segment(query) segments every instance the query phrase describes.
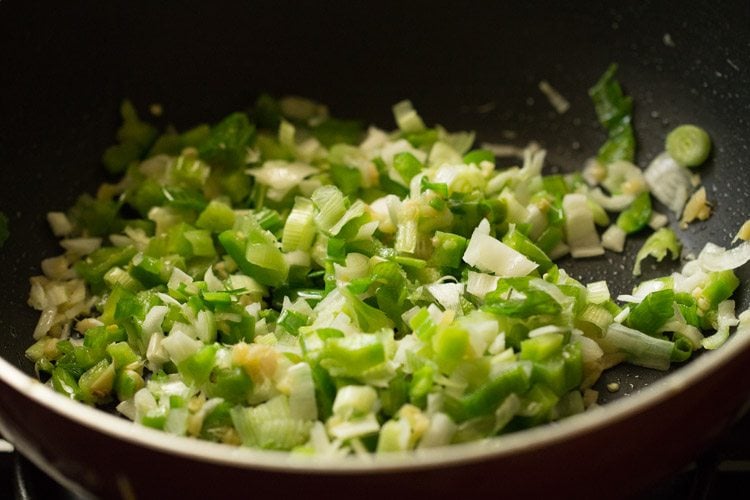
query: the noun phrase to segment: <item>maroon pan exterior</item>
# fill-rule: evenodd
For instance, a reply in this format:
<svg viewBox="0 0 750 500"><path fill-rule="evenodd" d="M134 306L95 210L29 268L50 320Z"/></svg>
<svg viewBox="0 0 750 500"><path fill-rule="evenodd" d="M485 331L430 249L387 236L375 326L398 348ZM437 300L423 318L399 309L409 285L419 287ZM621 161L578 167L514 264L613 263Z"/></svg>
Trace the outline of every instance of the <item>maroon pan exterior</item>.
<svg viewBox="0 0 750 500"><path fill-rule="evenodd" d="M206 498L248 496L287 498L300 495L311 498L415 498L506 497L535 498L552 494L559 498L597 497L620 498L631 496L687 464L726 428L750 395L750 377L746 376L750 360L750 338L736 337L721 350L710 353L637 394L556 424L502 437L492 441L431 450L419 454L383 456L368 462L356 458L328 460L241 449L172 436L138 426L60 396L0 359L0 432L10 437L21 452L64 485L101 498L154 498L168 493L173 498Z"/></svg>

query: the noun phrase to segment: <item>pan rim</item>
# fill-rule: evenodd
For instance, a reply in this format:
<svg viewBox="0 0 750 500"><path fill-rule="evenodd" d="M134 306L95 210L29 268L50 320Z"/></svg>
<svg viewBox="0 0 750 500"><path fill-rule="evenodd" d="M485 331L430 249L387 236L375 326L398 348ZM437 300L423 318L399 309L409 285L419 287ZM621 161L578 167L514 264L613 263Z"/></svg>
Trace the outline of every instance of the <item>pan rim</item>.
<svg viewBox="0 0 750 500"><path fill-rule="evenodd" d="M487 440L365 458L349 457L298 456L283 452L238 447L170 434L143 426L65 397L34 378L27 375L0 356L0 380L21 394L49 410L82 426L113 438L169 455L241 469L274 471L301 474L340 474L385 473L397 470L401 472L437 467L457 466L479 461L507 457L521 450L528 451L536 450L576 438L595 429L605 428L649 409L707 379L750 347L750 336L732 335L728 342L718 350L707 353L635 394L554 423Z"/></svg>

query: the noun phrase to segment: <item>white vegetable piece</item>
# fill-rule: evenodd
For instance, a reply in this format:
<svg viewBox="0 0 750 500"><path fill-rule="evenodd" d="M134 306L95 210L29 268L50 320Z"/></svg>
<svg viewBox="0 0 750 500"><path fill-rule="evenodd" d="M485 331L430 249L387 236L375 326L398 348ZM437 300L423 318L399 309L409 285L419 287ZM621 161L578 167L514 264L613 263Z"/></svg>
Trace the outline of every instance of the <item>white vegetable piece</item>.
<svg viewBox="0 0 750 500"><path fill-rule="evenodd" d="M680 215L692 189L691 175L689 171L675 162L667 152L663 152L652 161L645 171L644 176L652 194L662 203L671 209L676 215Z"/></svg>
<svg viewBox="0 0 750 500"><path fill-rule="evenodd" d="M491 272L500 277L512 277L525 276L538 267L538 265L519 252L516 251L489 235L489 222L484 218L473 233L463 257L464 262L485 272Z"/></svg>
<svg viewBox="0 0 750 500"><path fill-rule="evenodd" d="M578 193L566 194L563 200L563 210L565 214L565 228L567 236L567 242L570 247L571 254L575 258L596 256L604 254L604 249L601 244L595 226L592 212L587 203L586 196Z"/></svg>

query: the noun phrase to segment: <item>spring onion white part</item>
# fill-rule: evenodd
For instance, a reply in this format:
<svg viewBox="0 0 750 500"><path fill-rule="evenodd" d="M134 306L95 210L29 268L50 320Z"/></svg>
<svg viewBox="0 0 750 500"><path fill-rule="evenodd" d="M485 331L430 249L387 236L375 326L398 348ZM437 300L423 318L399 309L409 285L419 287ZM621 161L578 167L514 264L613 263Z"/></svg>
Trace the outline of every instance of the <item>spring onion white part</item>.
<svg viewBox="0 0 750 500"><path fill-rule="evenodd" d="M617 225L613 224L601 235L602 245L605 249L620 253L624 250L625 241L627 233Z"/></svg>
<svg viewBox="0 0 750 500"><path fill-rule="evenodd" d="M483 271L492 273L496 276L503 277L526 276L539 266L519 252L514 250L496 239L484 233L484 228L489 228L489 223L484 218L479 226L473 233L463 257L464 262Z"/></svg>
<svg viewBox="0 0 750 500"><path fill-rule="evenodd" d="M565 216L565 225L568 241L573 257L588 257L600 255L604 254L604 249L601 245L600 238L595 228L594 224L593 215L584 195L578 194L566 194L563 200L563 209Z"/></svg>
<svg viewBox="0 0 750 500"><path fill-rule="evenodd" d="M709 242L705 246L699 255L698 260L702 268L708 271L721 271L725 270L736 269L742 266L750 260L750 242L744 242L730 249L725 249Z"/></svg>
<svg viewBox="0 0 750 500"><path fill-rule="evenodd" d="M649 165L644 172L645 179L653 196L673 211L677 216L681 213L692 191L691 173L679 164L666 152L656 157Z"/></svg>
<svg viewBox="0 0 750 500"><path fill-rule="evenodd" d="M560 267L560 257L584 258L623 249L627 236L656 229L636 257L636 273L646 257L680 256L680 245L666 218L652 211L649 175L666 175L659 195L687 199L694 188L681 165L661 157L645 174L634 164L635 138L631 124L632 103L614 78L613 66L590 91L599 118L609 137L582 174L545 174L546 152L534 143L523 149L474 148L474 132L451 132L425 123L409 100L393 106L396 130L387 131L332 117L323 105L297 97L277 101L262 95L251 114L233 113L217 124L159 136L156 128L139 120L133 104L124 103L120 142L105 152L104 162L111 173L124 176L115 184L104 184L95 197L83 194L71 209L47 217L65 253L42 260L42 275L31 278L29 304L41 312L27 353L41 379L58 392L89 405L110 406L139 424L188 438L322 457L402 452L489 438L565 418L596 405L594 386L603 370L625 361L660 370L689 359L695 350L719 348L733 332L747 330L747 312L735 319L733 295L740 283L735 271L750 259L748 242L727 249L708 244L699 257L668 276L651 279L614 299L605 280L583 284ZM516 163L499 169L494 156L511 152Z"/></svg>

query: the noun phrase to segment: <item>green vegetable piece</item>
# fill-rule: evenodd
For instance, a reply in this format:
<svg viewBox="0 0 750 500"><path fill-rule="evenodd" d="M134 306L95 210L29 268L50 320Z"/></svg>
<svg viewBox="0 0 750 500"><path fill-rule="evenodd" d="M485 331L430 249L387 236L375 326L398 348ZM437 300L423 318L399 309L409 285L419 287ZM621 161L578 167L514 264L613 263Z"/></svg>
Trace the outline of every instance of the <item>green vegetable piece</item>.
<svg viewBox="0 0 750 500"><path fill-rule="evenodd" d="M52 339L48 337L43 337L26 349L25 356L32 361L36 362L42 359L49 358L53 359L56 358L57 350L55 345L57 341L56 339Z"/></svg>
<svg viewBox="0 0 750 500"><path fill-rule="evenodd" d="M173 186L171 187L163 187L162 190L165 198L164 205L185 211L190 210L200 212L206 207L207 203L202 193L196 189L192 189Z"/></svg>
<svg viewBox="0 0 750 500"><path fill-rule="evenodd" d="M101 359L98 363L82 374L78 382L81 400L88 403L100 403L106 401L111 392L114 385L115 377L115 366L105 359Z"/></svg>
<svg viewBox="0 0 750 500"><path fill-rule="evenodd" d="M708 276L699 296L699 306L702 298L707 305L706 310L715 310L719 303L731 297L734 291L739 286L740 280L730 268L729 270L711 272Z"/></svg>
<svg viewBox="0 0 750 500"><path fill-rule="evenodd" d="M697 328L701 328L701 319L698 313L698 308L696 299L691 294L682 292L684 293L676 293L674 298L675 302L687 324L688 324Z"/></svg>
<svg viewBox="0 0 750 500"><path fill-rule="evenodd" d="M210 232L207 230L198 229L196 230L188 230L183 233L185 239L190 243L192 255L202 257L212 257L216 256L216 252Z"/></svg>
<svg viewBox="0 0 750 500"><path fill-rule="evenodd" d="M318 364L313 364L311 367L313 380L315 388L315 397L319 418L325 420L329 418L333 412L332 410L337 390L336 386L328 371Z"/></svg>
<svg viewBox="0 0 750 500"><path fill-rule="evenodd" d="M109 325L107 326L98 326L93 328L89 328L84 334L83 342L83 346L104 351L110 344L127 340L127 333L123 329L116 325Z"/></svg>
<svg viewBox="0 0 750 500"><path fill-rule="evenodd" d="M597 117L602 125L609 129L619 123L623 117L629 115L632 109L632 98L624 94L620 85L615 76L618 68L617 64L611 64L605 72L595 84L589 90L589 95L594 104Z"/></svg>
<svg viewBox="0 0 750 500"><path fill-rule="evenodd" d="M707 132L696 125L679 125L667 135L665 147L670 156L680 165L688 167L694 167L699 166L705 162L709 155L711 150L711 141Z"/></svg>
<svg viewBox="0 0 750 500"><path fill-rule="evenodd" d="M233 405L225 401L215 407L204 417L201 431L200 438L216 442L221 442L227 433L233 430L233 426L230 413Z"/></svg>
<svg viewBox="0 0 750 500"><path fill-rule="evenodd" d="M231 114L219 123L211 128L211 133L199 147L199 156L211 165L216 165L232 170L241 168L246 165L247 148L252 146L255 136L255 126L251 124L246 113L237 112Z"/></svg>
<svg viewBox="0 0 750 500"><path fill-rule="evenodd" d="M279 213L275 210L265 207L264 207L254 213L254 215L260 227L265 230L274 233L284 226L284 221Z"/></svg>
<svg viewBox="0 0 750 500"><path fill-rule="evenodd" d="M252 117L259 127L270 130L277 130L280 124L282 116L281 107L278 100L263 92L258 98L255 103L252 114Z"/></svg>
<svg viewBox="0 0 750 500"><path fill-rule="evenodd" d="M501 294L494 292L490 292L485 298L485 305L481 308L485 311L500 316L505 316L519 318L528 318L532 316L543 315L548 315L553 316L559 314L562 309L561 305L546 293L539 290L530 289L523 291L525 298L512 296L507 298Z"/></svg>
<svg viewBox="0 0 750 500"><path fill-rule="evenodd" d="M151 208L155 206L160 206L166 203L167 199L163 186L153 179L147 179L129 189L126 193L125 201L133 207L144 217L146 217Z"/></svg>
<svg viewBox="0 0 750 500"><path fill-rule="evenodd" d="M250 342L253 340L255 333L255 318L251 316L238 304L232 304L227 307L222 304L215 304L216 311L225 311L238 317L240 321L221 320L217 321L217 333L221 343L233 345L241 341Z"/></svg>
<svg viewBox="0 0 750 500"><path fill-rule="evenodd" d="M168 282L172 267L166 266L164 261L150 256L142 254L133 258L132 263L133 264L130 268L130 274L146 287L151 288Z"/></svg>
<svg viewBox="0 0 750 500"><path fill-rule="evenodd" d="M692 356L693 350L693 345L691 341L687 338L681 335L676 334L674 340L674 346L672 351L671 358L670 358L672 362L683 362L688 360Z"/></svg>
<svg viewBox="0 0 750 500"><path fill-rule="evenodd" d="M298 335L300 326L301 327L308 325L309 321L309 317L299 312L285 308L280 315L276 324L292 335Z"/></svg>
<svg viewBox="0 0 750 500"><path fill-rule="evenodd" d="M110 288L114 288L115 286L119 286L133 292L137 292L143 290L144 288L142 284L130 274L120 267L114 267L105 273L103 279L104 283Z"/></svg>
<svg viewBox="0 0 750 500"><path fill-rule="evenodd" d="M442 371L446 373L451 373L463 359L468 350L470 345L468 332L463 328L457 325L453 324L439 329L432 338L432 347L435 353L435 360Z"/></svg>
<svg viewBox="0 0 750 500"><path fill-rule="evenodd" d="M648 223L651 217L652 209L650 193L645 191L637 196L630 206L619 215L617 221L617 226L629 234L635 233L645 227Z"/></svg>
<svg viewBox="0 0 750 500"><path fill-rule="evenodd" d="M439 139L439 132L435 129L427 129L419 131L403 132L403 138L407 140L410 144L416 148L424 148L426 149L432 147Z"/></svg>
<svg viewBox="0 0 750 500"><path fill-rule="evenodd" d="M141 375L134 371L125 369L118 372L116 374L114 382L114 390L116 395L119 400L123 401L133 397L136 392L145 386L145 383Z"/></svg>
<svg viewBox="0 0 750 500"><path fill-rule="evenodd" d="M188 190L199 190L203 188L206 183L211 171L210 167L192 154L184 154L179 156L169 164L167 171L170 186L182 188Z"/></svg>
<svg viewBox="0 0 750 500"><path fill-rule="evenodd" d="M439 231L436 231L432 241L434 250L429 262L431 266L442 268L457 269L462 263L462 258L468 244L468 240L462 236L456 234Z"/></svg>
<svg viewBox="0 0 750 500"><path fill-rule="evenodd" d="M411 179L422 171L423 167L422 163L412 154L408 152L402 152L397 154L393 158L393 167L401 176L404 181L408 184L411 180Z"/></svg>
<svg viewBox="0 0 750 500"><path fill-rule="evenodd" d="M429 311L425 308L422 308L410 319L409 324L412 330L421 340L426 342L432 338L436 331L436 326L430 315Z"/></svg>
<svg viewBox="0 0 750 500"><path fill-rule="evenodd" d="M69 219L80 229L90 236L107 236L112 233L118 232L122 227L122 220L118 217L119 205L117 202L110 200L102 200L96 199L87 194L83 194L77 200L75 204L68 212Z"/></svg>
<svg viewBox="0 0 750 500"><path fill-rule="evenodd" d="M115 174L123 172L130 164L139 160L143 151L141 147L137 144L132 142L113 145L106 149L102 157L103 164L110 173Z"/></svg>
<svg viewBox="0 0 750 500"><path fill-rule="evenodd" d="M103 157L103 163L110 173L115 174L123 172L131 162L138 160L154 141L158 133L155 127L140 120L134 107L130 101L126 100L121 104L120 111L123 122L117 133L118 144L111 147L106 150Z"/></svg>
<svg viewBox="0 0 750 500"><path fill-rule="evenodd" d="M178 364L178 368L186 383L199 386L207 381L215 364L216 351L219 345L211 344L203 347L183 361Z"/></svg>
<svg viewBox="0 0 750 500"><path fill-rule="evenodd" d="M135 255L138 251L132 246L124 247L103 247L96 250L84 259L76 262L73 267L79 275L96 290L100 289L104 283L104 276L113 267L126 265Z"/></svg>
<svg viewBox="0 0 750 500"><path fill-rule="evenodd" d="M401 198L402 198L409 194L409 188L395 181L389 177L388 167L382 159L378 157L373 160L379 174L379 186L382 191L389 194L393 194ZM381 193L376 192L373 196L373 199L381 196Z"/></svg>
<svg viewBox="0 0 750 500"><path fill-rule="evenodd" d="M570 192L568 185L563 176L558 174L559 175L545 175L542 179L544 190L551 195L557 200L561 200L564 196Z"/></svg>
<svg viewBox="0 0 750 500"><path fill-rule="evenodd" d="M602 164L606 165L614 162L618 160L623 160L632 162L635 156L635 138L629 116L623 118L622 123L610 130L608 139L599 150L597 154L597 158Z"/></svg>
<svg viewBox="0 0 750 500"><path fill-rule="evenodd" d="M432 389L434 381L435 371L432 366L426 364L413 373L408 392L410 402L416 406L422 408L426 408L427 400L427 396Z"/></svg>
<svg viewBox="0 0 750 500"><path fill-rule="evenodd" d="M483 161L495 162L495 156L493 152L483 149L477 149L468 152L463 158L463 162L466 164L475 164L479 165Z"/></svg>
<svg viewBox="0 0 750 500"><path fill-rule="evenodd" d="M160 407L150 410L144 415L142 417L140 423L145 426L159 430L164 430L167 418L168 409Z"/></svg>
<svg viewBox="0 0 750 500"><path fill-rule="evenodd" d="M308 440L311 422L296 419L291 417L288 400L285 396L278 396L268 401L255 407L245 408L238 406L230 410L231 419L244 445L258 448L280 450L290 450L302 444Z"/></svg>
<svg viewBox="0 0 750 500"><path fill-rule="evenodd" d="M288 266L281 253L274 245L263 240L263 243L249 242L248 236L239 231L229 230L219 234L218 239L221 244L243 272L263 285L272 286L278 286L284 282L288 274ZM257 233L253 239L258 240Z"/></svg>
<svg viewBox="0 0 750 500"><path fill-rule="evenodd" d="M329 118L310 129L312 135L321 142L324 146L329 147L339 144L347 144L354 145L360 142L364 133L361 122L354 120L344 120L333 118Z"/></svg>
<svg viewBox="0 0 750 500"><path fill-rule="evenodd" d="M446 409L448 413L455 421L462 422L471 418L492 414L498 406L510 394L523 394L529 389L530 381L528 366L523 363L516 363L509 366L488 382L471 393L458 400L458 404L452 403Z"/></svg>
<svg viewBox="0 0 750 500"><path fill-rule="evenodd" d="M521 343L520 359L535 361L543 361L553 356L561 353L564 339L563 335L559 333L550 333L523 340Z"/></svg>
<svg viewBox="0 0 750 500"><path fill-rule="evenodd" d="M228 368L215 368L210 376L210 380L205 387L206 392L209 397L220 397L232 404L241 404L246 403L248 396L253 385L252 380L242 368L236 367Z"/></svg>
<svg viewBox="0 0 750 500"><path fill-rule="evenodd" d="M673 261L679 257L681 249L681 244L675 233L671 229L665 228L661 228L655 232L646 240L636 256L633 272L633 275L638 276L641 274L641 264L642 260L649 256L655 257L658 262L662 261L669 251Z"/></svg>
<svg viewBox="0 0 750 500"><path fill-rule="evenodd" d="M344 194L348 196L356 194L362 184L362 176L360 171L356 168L343 165L333 164L330 169L330 173L333 180L336 185L342 192Z"/></svg>
<svg viewBox="0 0 750 500"><path fill-rule="evenodd" d="M551 251L561 242L562 242L564 233L562 227L558 226L548 226L539 236L535 242L538 247L547 254Z"/></svg>
<svg viewBox="0 0 750 500"><path fill-rule="evenodd" d="M543 383L536 383L531 388L524 396L522 402L522 406L518 413L520 415L517 424L524 428L535 426L552 420L552 411L558 403L560 399L554 391Z"/></svg>
<svg viewBox="0 0 750 500"><path fill-rule="evenodd" d="M388 318L384 312L371 306L360 299L347 289L342 289L341 292L346 298L346 302L342 309L347 314L356 321L363 332L375 332L384 328L393 328L393 322Z"/></svg>
<svg viewBox="0 0 750 500"><path fill-rule="evenodd" d="M204 301L215 306L220 304L224 304L224 305L232 303L232 295L227 292L202 292L201 296Z"/></svg>
<svg viewBox="0 0 750 500"><path fill-rule="evenodd" d="M396 416L398 412L404 404L408 402L410 384L401 373L399 374L388 383L388 388L379 390L379 396L382 408L381 411L386 415L392 417Z"/></svg>
<svg viewBox="0 0 750 500"><path fill-rule="evenodd" d="M546 253L536 245L525 235L516 229L510 231L502 238L502 242L513 249L523 254L539 265L539 271L543 273L553 266L553 263Z"/></svg>
<svg viewBox="0 0 750 500"><path fill-rule="evenodd" d="M76 380L67 370L59 366L53 369L51 380L53 388L58 392L72 399L76 399L79 395L80 391Z"/></svg>
<svg viewBox="0 0 750 500"><path fill-rule="evenodd" d="M328 371L333 377L345 377L360 378L369 370L381 364L386 361L384 346L375 335L363 334L355 337L333 338L327 338L320 358L320 365Z"/></svg>
<svg viewBox="0 0 750 500"><path fill-rule="evenodd" d="M593 87L589 88L589 95L594 103L597 116L600 122L607 130L610 137L600 149L597 156L600 162L605 165L620 159L633 162L635 150L635 139L631 124L632 98L623 94L622 89L615 77L618 65L612 64Z"/></svg>
<svg viewBox="0 0 750 500"><path fill-rule="evenodd" d="M116 286L110 293L106 301L99 319L106 325L114 324L117 319L130 317L128 316L139 312L138 304L133 293L124 288Z"/></svg>
<svg viewBox="0 0 750 500"><path fill-rule="evenodd" d="M670 289L663 289L649 294L638 304L632 309L627 319L627 325L632 328L640 331L649 335L655 335L657 330L673 317L674 313L674 292Z"/></svg>
<svg viewBox="0 0 750 500"><path fill-rule="evenodd" d="M448 186L446 183L442 183L430 182L426 176L421 178L421 193L429 190L433 191L444 198L448 198L449 192Z"/></svg>
<svg viewBox="0 0 750 500"><path fill-rule="evenodd" d="M140 358L128 343L123 341L124 342L116 342L111 344L106 347L106 351L111 358L115 368L120 369L140 360Z"/></svg>

